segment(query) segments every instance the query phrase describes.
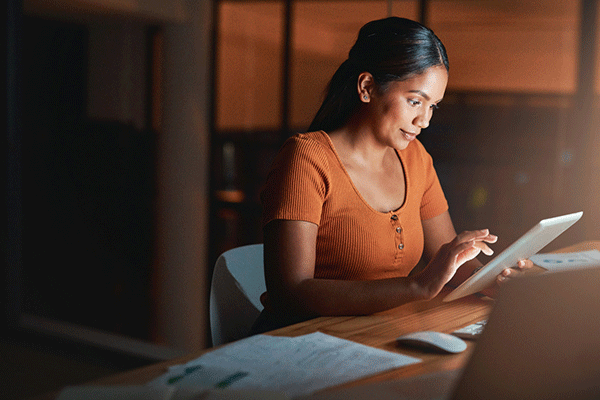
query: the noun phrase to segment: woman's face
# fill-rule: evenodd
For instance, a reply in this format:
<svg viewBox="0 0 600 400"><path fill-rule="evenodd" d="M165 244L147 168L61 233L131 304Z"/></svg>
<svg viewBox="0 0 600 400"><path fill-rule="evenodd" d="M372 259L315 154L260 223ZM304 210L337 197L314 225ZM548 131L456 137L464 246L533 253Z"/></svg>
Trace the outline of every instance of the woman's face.
<svg viewBox="0 0 600 400"><path fill-rule="evenodd" d="M369 101L369 118L375 137L386 145L399 150L403 150L420 134L421 130L427 128L434 110L442 99L447 85L448 77L447 70L442 66L429 67L424 73L402 81L390 82L384 90L374 90Z"/></svg>

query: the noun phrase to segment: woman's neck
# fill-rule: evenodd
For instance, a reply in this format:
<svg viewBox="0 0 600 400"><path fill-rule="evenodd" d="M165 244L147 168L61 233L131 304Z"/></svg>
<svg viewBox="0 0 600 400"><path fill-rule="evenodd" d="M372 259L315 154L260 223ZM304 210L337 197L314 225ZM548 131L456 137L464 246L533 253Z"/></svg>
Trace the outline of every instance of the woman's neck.
<svg viewBox="0 0 600 400"><path fill-rule="evenodd" d="M360 165L372 169L384 168L389 156L395 154L393 149L376 141L374 136L368 128L347 125L328 134L331 139L338 154L344 163L351 163L355 165Z"/></svg>

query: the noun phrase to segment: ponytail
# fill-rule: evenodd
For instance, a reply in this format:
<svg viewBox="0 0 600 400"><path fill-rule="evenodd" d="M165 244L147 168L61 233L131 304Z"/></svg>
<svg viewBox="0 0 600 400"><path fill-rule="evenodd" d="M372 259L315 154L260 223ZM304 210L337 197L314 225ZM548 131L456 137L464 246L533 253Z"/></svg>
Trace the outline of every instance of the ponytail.
<svg viewBox="0 0 600 400"><path fill-rule="evenodd" d="M357 80L359 73L357 68L351 64L350 60L346 60L340 66L334 74L328 86L325 98L309 127L309 131L323 130L327 132L334 130L342 126L348 119L359 104L359 98L355 95Z"/></svg>
<svg viewBox="0 0 600 400"><path fill-rule="evenodd" d="M448 70L449 66L446 51L441 41L430 29L414 21L397 17L390 17L366 23L360 30L358 37L349 54L349 58L340 65L328 85L325 98L309 127L309 131L323 130L329 132L343 127L361 103L357 89L358 77L362 72L370 72L379 87L384 89L386 84L392 81L401 81L422 73L430 67L442 65Z"/></svg>

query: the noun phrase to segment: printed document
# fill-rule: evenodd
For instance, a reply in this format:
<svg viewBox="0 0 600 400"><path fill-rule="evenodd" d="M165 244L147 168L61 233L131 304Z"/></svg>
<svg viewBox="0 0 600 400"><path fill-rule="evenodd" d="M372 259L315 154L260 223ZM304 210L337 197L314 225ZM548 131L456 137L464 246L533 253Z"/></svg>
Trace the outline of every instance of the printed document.
<svg viewBox="0 0 600 400"><path fill-rule="evenodd" d="M171 367L167 373L148 384L163 387L173 386L191 389L200 387L280 391L291 398L312 393L319 390L421 361L420 359L363 345L352 341L340 339L320 332L297 337L278 337L266 335L256 335L230 344L207 353L196 359L185 364Z"/></svg>
<svg viewBox="0 0 600 400"><path fill-rule="evenodd" d="M552 272L571 270L589 267L600 266L600 251L596 250L589 251L565 253L557 253L537 254L529 258L534 264L539 266Z"/></svg>

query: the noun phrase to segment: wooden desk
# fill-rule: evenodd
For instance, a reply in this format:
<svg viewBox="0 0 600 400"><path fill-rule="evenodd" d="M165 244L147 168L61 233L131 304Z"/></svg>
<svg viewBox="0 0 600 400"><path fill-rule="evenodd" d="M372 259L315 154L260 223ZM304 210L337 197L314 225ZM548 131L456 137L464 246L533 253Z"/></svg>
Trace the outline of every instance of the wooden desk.
<svg viewBox="0 0 600 400"><path fill-rule="evenodd" d="M292 337L319 331L330 335L386 350L417 357L424 361L349 383L339 387L349 387L371 383L395 380L429 373L454 370L462 367L471 353L475 342L468 342L467 350L461 353L452 355L443 355L398 347L394 338L406 333L424 330L434 330L449 333L459 328L486 318L491 310L493 304L492 300L471 295L445 304L442 299L449 292L445 290L432 301L415 302L369 316L321 317L270 332L272 335ZM143 384L165 373L169 365L181 364L196 358L211 349L208 349L176 360L172 360L101 379L90 383L97 385ZM600 248L600 241L580 243L561 250L562 252L583 251ZM55 399L55 393L39 399Z"/></svg>

